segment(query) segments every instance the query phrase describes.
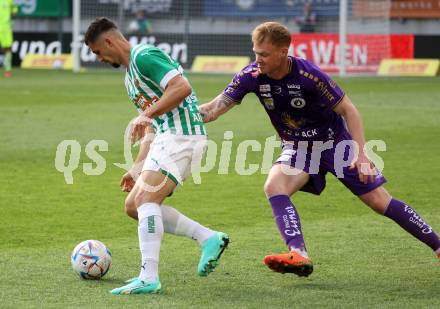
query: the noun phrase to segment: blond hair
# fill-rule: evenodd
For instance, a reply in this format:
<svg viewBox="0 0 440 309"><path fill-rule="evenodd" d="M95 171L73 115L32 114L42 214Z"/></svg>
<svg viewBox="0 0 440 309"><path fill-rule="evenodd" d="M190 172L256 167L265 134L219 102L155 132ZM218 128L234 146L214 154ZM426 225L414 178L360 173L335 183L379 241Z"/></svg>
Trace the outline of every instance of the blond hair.
<svg viewBox="0 0 440 309"><path fill-rule="evenodd" d="M287 27L277 22L266 22L259 25L253 30L252 35L252 42L259 44L263 43L266 39L272 44L278 47L289 47L291 43L291 35Z"/></svg>

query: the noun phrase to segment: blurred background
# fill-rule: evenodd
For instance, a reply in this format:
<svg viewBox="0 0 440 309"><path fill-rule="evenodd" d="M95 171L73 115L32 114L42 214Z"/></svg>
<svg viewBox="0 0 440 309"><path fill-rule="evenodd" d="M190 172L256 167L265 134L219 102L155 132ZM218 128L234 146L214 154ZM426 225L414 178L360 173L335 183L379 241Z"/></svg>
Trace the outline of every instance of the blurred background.
<svg viewBox="0 0 440 309"><path fill-rule="evenodd" d="M292 54L311 60L329 73L376 74L382 59L440 59L440 2L436 0L375 0L371 1L351 0L178 0L14 0L20 10L13 18L14 41L12 48L14 65L18 67L27 54L49 54L70 53L76 50L73 62L76 70L99 66L86 46L80 44L72 45L72 41L80 42L89 23L98 16L106 16L116 21L121 30L133 44L146 43L157 45L179 61L185 68L211 72L220 71L231 72L241 67L234 67L236 58L202 58L195 68L193 65L197 56L240 56L253 58L250 37L250 33L257 24L270 20L280 21L288 26L293 35ZM418 69L414 65L409 69L401 65L400 69L413 71Z"/></svg>

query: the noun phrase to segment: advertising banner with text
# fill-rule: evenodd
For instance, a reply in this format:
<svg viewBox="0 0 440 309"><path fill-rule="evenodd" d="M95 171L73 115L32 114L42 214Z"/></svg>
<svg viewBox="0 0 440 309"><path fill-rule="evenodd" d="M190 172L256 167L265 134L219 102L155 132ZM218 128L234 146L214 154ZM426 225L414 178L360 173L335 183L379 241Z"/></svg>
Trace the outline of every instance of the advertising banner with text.
<svg viewBox="0 0 440 309"><path fill-rule="evenodd" d="M254 16L271 17L302 16L305 2L310 2L313 8L314 13L320 16L338 16L339 12L339 0L286 0L282 1L262 0L204 0L204 14L207 16Z"/></svg>
<svg viewBox="0 0 440 309"><path fill-rule="evenodd" d="M128 37L129 41L133 45L144 43L155 45L162 49L172 57L180 62L184 68L190 68L196 56L245 56L252 60L256 57L252 51L252 45L249 35L217 35L193 34L187 38L173 34L161 34L156 36L138 37ZM414 35L349 35L346 55L349 72L369 73L376 71L382 59L393 58L414 58ZM339 38L337 34L316 33L312 34L300 34L292 34L293 44L290 51L293 55L308 59L328 72L338 73ZM14 61L14 65L19 65L24 57L28 54L40 54L51 55L70 52L71 34L65 33L62 44L57 41L58 37L57 33L24 33L16 32L14 38L15 40L12 47ZM80 55L82 66L97 66L96 56L83 44Z"/></svg>
<svg viewBox="0 0 440 309"><path fill-rule="evenodd" d="M347 36L346 60L347 66L348 73L371 73L376 72L382 59L389 58L414 58L414 35L396 35L354 34ZM339 54L339 35L322 33L308 34L298 33L292 35L292 41L291 52L292 54L309 60L327 72L332 73L338 72Z"/></svg>
<svg viewBox="0 0 440 309"><path fill-rule="evenodd" d="M354 0L352 11L353 16L362 17L407 18L440 18L440 0L392 0L391 2L385 1L374 1Z"/></svg>
<svg viewBox="0 0 440 309"><path fill-rule="evenodd" d="M66 17L70 15L70 10L71 2L67 0L56 0L58 1L50 0L14 0L15 4L18 6L19 10L18 15L28 17L57 17L59 16Z"/></svg>

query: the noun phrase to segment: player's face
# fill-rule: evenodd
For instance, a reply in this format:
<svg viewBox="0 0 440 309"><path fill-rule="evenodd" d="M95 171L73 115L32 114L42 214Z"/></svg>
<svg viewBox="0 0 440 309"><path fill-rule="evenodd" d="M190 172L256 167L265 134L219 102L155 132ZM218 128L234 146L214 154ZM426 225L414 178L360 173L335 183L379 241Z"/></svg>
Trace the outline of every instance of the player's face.
<svg viewBox="0 0 440 309"><path fill-rule="evenodd" d="M116 49L115 49L112 41L108 38L98 38L95 43L90 43L89 46L92 51L97 57L99 61L103 63L107 63L111 65L115 68L117 68L121 66L119 59L120 59Z"/></svg>
<svg viewBox="0 0 440 309"><path fill-rule="evenodd" d="M266 40L261 43L253 43L253 50L255 54L257 64L261 74L268 74L276 72L281 69L284 64L285 59L287 56L288 49L284 47L279 47L274 45Z"/></svg>

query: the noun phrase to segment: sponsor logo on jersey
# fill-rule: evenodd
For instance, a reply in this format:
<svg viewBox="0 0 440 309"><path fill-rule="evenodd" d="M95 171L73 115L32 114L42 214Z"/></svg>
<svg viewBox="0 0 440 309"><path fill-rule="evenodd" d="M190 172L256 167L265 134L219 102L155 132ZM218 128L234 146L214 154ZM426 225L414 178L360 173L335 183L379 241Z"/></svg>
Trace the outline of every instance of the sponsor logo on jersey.
<svg viewBox="0 0 440 309"><path fill-rule="evenodd" d="M274 94L281 95L282 95L282 87L278 86L274 86Z"/></svg>
<svg viewBox="0 0 440 309"><path fill-rule="evenodd" d="M335 132L330 128L328 128L328 139L334 139Z"/></svg>
<svg viewBox="0 0 440 309"><path fill-rule="evenodd" d="M234 92L234 88L232 87L227 87L225 91L225 93L233 93Z"/></svg>
<svg viewBox="0 0 440 309"><path fill-rule="evenodd" d="M296 84L287 84L287 88L290 89L296 89L300 90L301 88L301 86Z"/></svg>
<svg viewBox="0 0 440 309"><path fill-rule="evenodd" d="M289 91L289 95L296 96L302 96L302 92L297 90L293 91Z"/></svg>
<svg viewBox="0 0 440 309"><path fill-rule="evenodd" d="M301 131L301 136L304 137L308 138L316 136L318 133L317 129L311 129L309 130Z"/></svg>
<svg viewBox="0 0 440 309"><path fill-rule="evenodd" d="M318 129L309 129L311 130L300 131L295 132L295 137L297 137L310 138L315 136L318 135Z"/></svg>
<svg viewBox="0 0 440 309"><path fill-rule="evenodd" d="M144 111L150 106L160 99L156 96L153 96L151 99L147 97L141 93L139 91L137 88L142 88L138 79L134 79L134 83L135 87L134 87L129 83L128 82L129 88L129 96L137 108L142 110L143 111Z"/></svg>
<svg viewBox="0 0 440 309"><path fill-rule="evenodd" d="M143 94L138 94L137 97L135 97L133 101L134 101L135 106L136 106L142 110L145 111L147 107L148 107L155 103L159 98L156 96L150 99L146 98Z"/></svg>
<svg viewBox="0 0 440 309"><path fill-rule="evenodd" d="M203 122L203 120L201 114L197 113L193 113L192 116L192 121L195 122Z"/></svg>
<svg viewBox="0 0 440 309"><path fill-rule="evenodd" d="M238 88L240 84L240 80L238 79L236 79L232 81L230 85L230 87L236 89Z"/></svg>
<svg viewBox="0 0 440 309"><path fill-rule="evenodd" d="M312 74L313 73L305 72L304 70L300 70L299 73L303 76L309 78L309 79L315 81L313 82L318 82L319 80L320 79Z"/></svg>
<svg viewBox="0 0 440 309"><path fill-rule="evenodd" d="M275 108L273 99L271 98L264 98L263 100L265 107L269 110L273 110Z"/></svg>
<svg viewBox="0 0 440 309"><path fill-rule="evenodd" d="M260 93L260 96L263 97L271 98L271 96L272 98L271 93Z"/></svg>
<svg viewBox="0 0 440 309"><path fill-rule="evenodd" d="M316 84L317 89L321 92L321 96L325 97L329 102L331 102L335 100L335 98L332 94L328 89L327 85L324 82L320 81L320 82Z"/></svg>
<svg viewBox="0 0 440 309"><path fill-rule="evenodd" d="M306 101L302 98L298 97L299 98L293 98L290 103L292 107L297 108L302 108L306 105Z"/></svg>
<svg viewBox="0 0 440 309"><path fill-rule="evenodd" d="M270 92L271 90L271 88L269 84L262 84L264 85L259 85L259 91L262 92Z"/></svg>

